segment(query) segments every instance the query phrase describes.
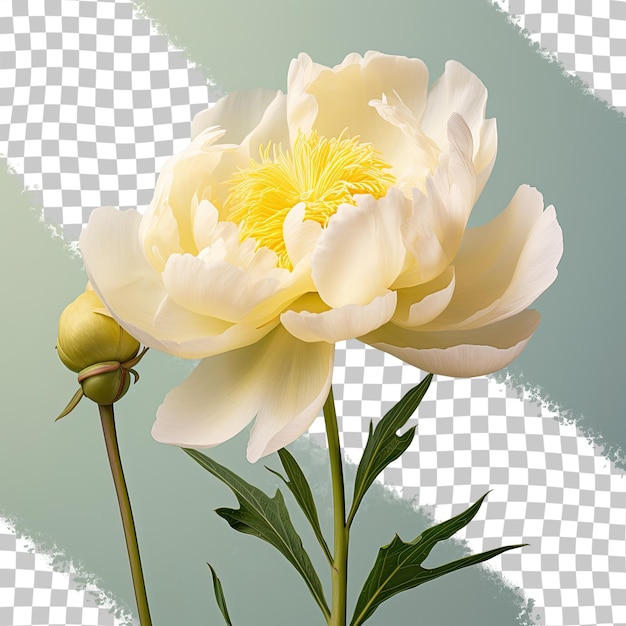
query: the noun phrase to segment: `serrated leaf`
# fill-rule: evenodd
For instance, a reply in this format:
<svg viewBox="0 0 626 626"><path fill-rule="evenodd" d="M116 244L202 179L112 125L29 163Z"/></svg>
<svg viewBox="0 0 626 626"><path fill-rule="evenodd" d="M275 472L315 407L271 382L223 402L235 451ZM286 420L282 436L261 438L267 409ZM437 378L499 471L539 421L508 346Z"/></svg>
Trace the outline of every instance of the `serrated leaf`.
<svg viewBox="0 0 626 626"><path fill-rule="evenodd" d="M287 475L287 480L278 472L268 467L266 469L281 479L289 489L309 522L318 541L328 561L332 564L333 560L332 555L323 535L320 524L316 506L310 486L303 472L294 457L284 448L278 450L278 454L284 469Z"/></svg>
<svg viewBox="0 0 626 626"><path fill-rule="evenodd" d="M213 567L208 563L207 563L212 575L214 595L215 595L216 602L224 619L226 626L233 626L229 616L221 582L218 577Z"/></svg>
<svg viewBox="0 0 626 626"><path fill-rule="evenodd" d="M281 492L278 490L272 499L261 490L248 483L233 472L196 450L183 448L184 451L209 472L228 486L233 492L240 506L239 509L220 508L216 510L217 514L228 522L231 527L237 531L255 536L269 543L280 551L301 575L323 613L327 619L330 614L321 583L301 540L291 521Z"/></svg>
<svg viewBox="0 0 626 626"><path fill-rule="evenodd" d="M417 408L428 389L433 377L432 373L428 374L418 385L405 394L401 400L389 411L383 416L374 431L370 420L368 440L356 473L353 499L347 525L350 525L365 494L379 474L392 462L401 456L412 442L415 431L415 426L402 435L398 436L397 431L406 424Z"/></svg>
<svg viewBox="0 0 626 626"><path fill-rule="evenodd" d="M413 588L453 571L483 562L504 552L527 544L512 545L494 549L478 554L468 556L434 568L423 568L422 564L437 543L449 538L473 519L487 494L485 494L467 510L451 519L427 529L410 543L404 542L398 535L387 545L380 549L374 565L365 583L358 599L350 626L359 626L371 616L381 603L400 592Z"/></svg>

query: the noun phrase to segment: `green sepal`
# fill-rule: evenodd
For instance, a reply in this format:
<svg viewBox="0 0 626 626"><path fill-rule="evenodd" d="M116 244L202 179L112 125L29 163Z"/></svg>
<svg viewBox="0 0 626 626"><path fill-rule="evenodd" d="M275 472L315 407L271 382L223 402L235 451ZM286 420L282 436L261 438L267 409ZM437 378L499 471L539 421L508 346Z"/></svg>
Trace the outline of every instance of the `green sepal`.
<svg viewBox="0 0 626 626"><path fill-rule="evenodd" d="M438 542L448 539L459 530L465 526L475 517L487 493L469 508L455 517L427 529L411 542L406 544L397 534L389 544L380 548L374 565L363 587L357 602L350 626L358 626L367 620L382 603L397 593L413 588L451 572L485 561L509 550L522 547L529 544L519 544L501 547L477 554L467 556L435 568L425 568L421 565Z"/></svg>
<svg viewBox="0 0 626 626"><path fill-rule="evenodd" d="M278 449L278 454L284 469L287 475L287 479L283 477L280 473L266 466L266 469L281 479L293 494L296 501L309 522L316 537L329 563L332 564L333 558L327 543L322 532L316 507L312 491L305 476L294 457L284 448Z"/></svg>
<svg viewBox="0 0 626 626"><path fill-rule="evenodd" d="M106 361L93 364L85 368L78 373L78 382L81 383L91 377L101 374L113 372L119 370L121 366L121 363L117 361Z"/></svg>
<svg viewBox="0 0 626 626"><path fill-rule="evenodd" d="M374 430L370 420L368 439L356 474L353 499L347 523L349 527L357 511L362 499L377 477L389 464L400 457L409 448L415 433L415 426L399 436L395 433L403 427L416 410L427 391L434 375L428 374L418 385L406 393L400 401L385 414Z"/></svg>
<svg viewBox="0 0 626 626"><path fill-rule="evenodd" d="M196 450L181 448L192 458L232 490L240 506L239 509L220 508L216 510L217 514L228 522L231 527L237 531L255 536L271 544L289 561L302 577L326 619L331 615L325 598L321 582L303 545L300 537L293 526L281 492L277 490L275 495L272 499L261 490L248 483L233 472Z"/></svg>
<svg viewBox="0 0 626 626"><path fill-rule="evenodd" d="M84 394L82 388L83 387L79 387L68 404L55 420L57 421L69 414L78 404L82 398Z"/></svg>
<svg viewBox="0 0 626 626"><path fill-rule="evenodd" d="M216 602L224 619L226 626L233 626L229 616L225 599L221 582L218 577L213 567L208 562L207 565L210 569L212 577L214 594L215 596Z"/></svg>
<svg viewBox="0 0 626 626"><path fill-rule="evenodd" d="M130 386L130 378L129 371L122 367L119 363L117 369L113 370L103 370L99 373L91 374L81 381L81 385L85 396L100 405L106 405L113 404L122 398L127 392Z"/></svg>
<svg viewBox="0 0 626 626"><path fill-rule="evenodd" d="M140 362L149 349L148 347L144 347L142 351L138 354L132 358L126 361L121 364L124 368L128 369L132 372L135 377L135 384L139 379L139 374L135 371L132 368Z"/></svg>

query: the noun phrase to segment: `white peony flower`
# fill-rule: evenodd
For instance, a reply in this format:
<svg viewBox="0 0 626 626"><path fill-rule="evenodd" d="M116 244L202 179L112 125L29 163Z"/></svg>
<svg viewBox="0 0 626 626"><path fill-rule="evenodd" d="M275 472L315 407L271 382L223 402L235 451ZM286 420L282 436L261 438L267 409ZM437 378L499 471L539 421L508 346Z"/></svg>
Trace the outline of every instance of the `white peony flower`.
<svg viewBox="0 0 626 626"><path fill-rule="evenodd" d="M438 81L428 91L428 71L421 60L369 52L363 57L353 53L334 69L318 65L303 53L290 64L287 93L259 90L230 94L193 119L191 146L164 166L147 214L104 208L94 211L80 243L89 278L114 318L144 345L181 357L203 359L188 379L165 396L152 431L157 441L198 448L215 446L234 436L256 417L247 451L251 462L290 443L309 428L326 399L331 383L335 342L356 337L426 371L453 376L476 376L502 369L520 354L537 326L540 314L526 308L555 280L563 239L553 206L545 210L540 192L522 185L504 212L485 226L466 229L468 217L493 167L497 144L495 119L485 120L487 92L480 80L461 64L450 60Z"/></svg>

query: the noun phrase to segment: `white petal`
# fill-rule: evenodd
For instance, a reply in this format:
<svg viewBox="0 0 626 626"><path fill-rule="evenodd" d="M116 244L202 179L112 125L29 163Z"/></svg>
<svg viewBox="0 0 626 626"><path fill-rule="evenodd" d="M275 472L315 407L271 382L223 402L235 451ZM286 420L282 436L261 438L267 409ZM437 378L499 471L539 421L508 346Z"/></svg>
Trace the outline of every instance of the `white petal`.
<svg viewBox="0 0 626 626"><path fill-rule="evenodd" d="M284 99L284 95L279 91L264 89L252 89L250 90L233 92L220 99L214 106L199 113L194 117L192 124L192 140L208 128L218 126L226 131L220 143L241 144L247 136L259 126L270 108L274 107ZM288 137L283 134L278 140L283 140ZM286 115L283 113L283 121Z"/></svg>
<svg viewBox="0 0 626 626"><path fill-rule="evenodd" d="M505 211L485 225L467 230L455 261L457 284L454 295L447 309L429 325L429 329L450 329L475 328L514 315L528 307L557 277L557 266L563 251L562 233L553 206L543 211L543 198L536 189L524 185L519 188Z"/></svg>
<svg viewBox="0 0 626 626"><path fill-rule="evenodd" d="M455 289L455 276L453 267L448 267L441 275L432 281L407 289L398 290L398 304L393 319L394 324L406 328L417 328L433 320L444 311L450 302Z"/></svg>
<svg viewBox="0 0 626 626"><path fill-rule="evenodd" d="M291 302L312 288L309 266L301 262L292 272L276 266L275 253L265 248L256 249L247 266L239 266L228 259L220 259L221 246L215 245L216 254L212 255L213 249L206 249L206 255L200 258L189 255L171 255L163 273L163 281L168 295L182 307L200 315L208 316L235 323L263 325L280 313Z"/></svg>
<svg viewBox="0 0 626 626"><path fill-rule="evenodd" d="M412 276L420 282L430 281L440 275L455 257L474 204L476 184L476 178L471 160L472 138L468 127L461 116L453 113L448 122L448 145L441 157L439 165L433 176L426 177L425 192L415 189L412 195L412 216L406 223L403 236L405 245L415 262L415 266L408 266ZM410 283L407 277L400 278L401 286L411 286L419 282Z"/></svg>
<svg viewBox="0 0 626 626"><path fill-rule="evenodd" d="M238 434L256 415L259 403L252 364L248 359L241 357L255 348L248 347L203 359L184 382L170 391L157 411L156 420L152 429L152 437L159 442L185 447L207 448L218 445Z"/></svg>
<svg viewBox="0 0 626 626"><path fill-rule="evenodd" d="M477 177L476 184L476 193L475 198L478 199L494 167L497 153L497 126L495 118L485 120L482 126L478 145L478 149L474 158L474 165Z"/></svg>
<svg viewBox="0 0 626 626"><path fill-rule="evenodd" d="M264 370L263 381L264 397L251 432L247 453L248 461L253 462L291 443L308 429L319 413L328 395L331 386L334 360L334 345L325 342L305 343L294 338L279 327L273 334L273 344L263 355L259 369Z"/></svg>
<svg viewBox="0 0 626 626"><path fill-rule="evenodd" d="M259 342L248 347L203 360L183 384L169 392L158 411L152 434L157 441L180 446L203 448L215 446L233 437L256 416L248 448L248 459L252 462L290 443L305 431L318 414L328 394L332 376L333 346L325 343L307 344L300 342L279 327Z"/></svg>
<svg viewBox="0 0 626 626"><path fill-rule="evenodd" d="M308 342L325 341L331 343L353 338L367 333L381 326L390 320L394 312L396 304L396 292L390 292L385 295L375 298L371 302L364 306L353 304L334 309L310 312L310 306L303 309L299 306L299 311L289 310L281 315L281 321L283 325L289 332L300 340Z"/></svg>
<svg viewBox="0 0 626 626"><path fill-rule="evenodd" d="M251 343L261 338L272 329L271 325L260 329L253 326L234 326L219 320L198 315L177 305L168 298L160 274L146 261L139 243L138 232L141 216L134 210L119 211L111 207L103 207L92 212L88 226L81 235L80 246L87 272L92 286L108 309L121 326L144 345L178 356L188 358L198 358Z"/></svg>
<svg viewBox="0 0 626 626"><path fill-rule="evenodd" d="M294 267L303 260L306 256L311 254L322 232L322 228L320 224L314 221L304 219L306 203L299 203L290 210L285 219L283 226L283 235L288 255Z"/></svg>
<svg viewBox="0 0 626 626"><path fill-rule="evenodd" d="M122 326L143 343L150 344L144 340L149 337L143 330L151 327L154 315L166 294L160 277L146 260L139 245L138 232L141 215L135 210L118 211L112 207L103 207L93 211L87 227L80 235L80 248L87 273L92 286L113 316ZM135 334L137 328L142 330L142 337Z"/></svg>
<svg viewBox="0 0 626 626"><path fill-rule="evenodd" d="M266 148L270 145L281 145L287 148L290 144L289 129L287 124L286 97L281 91L267 108L260 122L245 138L241 143L243 147L246 147L249 154L253 159L258 160L261 148Z"/></svg>
<svg viewBox="0 0 626 626"><path fill-rule="evenodd" d="M418 118L401 99L396 92L392 94L383 94L383 98L371 100L370 104L384 120L401 132L403 140L399 138L392 147L387 148L384 157L392 166L390 172L396 179L396 185L402 187L412 187L423 188L425 177L435 171L441 150L422 130Z"/></svg>
<svg viewBox="0 0 626 626"><path fill-rule="evenodd" d="M451 60L446 63L444 73L433 85L428 95L428 100L422 120L422 126L425 132L440 146L444 146L446 142L446 130L448 121L453 113L460 114L466 121L472 133L474 141L474 157L477 154L481 137L481 129L485 119L485 112L487 100L487 90L478 77L464 66L456 61Z"/></svg>
<svg viewBox="0 0 626 626"><path fill-rule="evenodd" d="M402 270L406 256L402 238L402 226L410 211L410 202L399 190L391 188L385 197L375 200L372 196L362 195L356 197L357 206L341 205L329 221L328 227L323 231L313 252L311 260L313 280L322 299L333 308L339 308L348 304L367 304L377 297L384 295Z"/></svg>
<svg viewBox="0 0 626 626"><path fill-rule="evenodd" d="M432 206L427 196L415 188L412 195L412 214L410 219L406 220L403 231L403 242L407 252L407 263L401 274L391 287L397 289L415 286L433 280L443 272L449 264L449 259L435 230L436 222L434 218Z"/></svg>
<svg viewBox="0 0 626 626"><path fill-rule="evenodd" d="M453 377L469 377L478 376L494 372L510 364L523 350L538 325L540 316L536 311L526 310L515 316L478 329L463 331L422 332L406 330L390 324L359 339L425 371Z"/></svg>
<svg viewBox="0 0 626 626"><path fill-rule="evenodd" d="M392 95L395 91L410 110L419 118L424 108L427 94L428 74L427 68L421 60L372 52L368 52L363 59L357 54L348 55L343 63L331 69L302 63L293 66L289 91L290 107L290 125L292 136L298 124L306 131L302 124L305 120L310 123L310 116L304 112L311 109L310 96L314 96L317 107L317 115L312 125L320 134L329 137L337 137L347 128L350 136L358 135L363 142L371 142L386 160L397 151L397 142L404 143L406 139L400 130L390 125L378 115L375 108L369 105L370 100L381 99L384 94Z"/></svg>
<svg viewBox="0 0 626 626"><path fill-rule="evenodd" d="M312 128L318 109L315 97L307 92L308 86L326 67L313 62L310 56L305 53L300 53L296 59L292 59L288 70L287 91L287 114L291 140L294 140L300 131L308 135Z"/></svg>
<svg viewBox="0 0 626 626"><path fill-rule="evenodd" d="M271 274L254 282L249 273L242 268L223 261L208 262L192 255L171 255L163 273L163 282L168 295L182 307L199 314L233 322L239 321L281 287L281 282L278 277Z"/></svg>
<svg viewBox="0 0 626 626"><path fill-rule="evenodd" d="M157 270L162 270L170 254L187 252L195 255L199 250L196 244L197 232L194 222L196 209L200 200L208 200L217 206L222 202L227 188L224 182L229 179L237 166L247 164L248 160L231 145L216 143L224 133L218 129L212 129L204 132L182 152L168 160L158 177L153 198L142 220L139 233L148 259Z"/></svg>
<svg viewBox="0 0 626 626"><path fill-rule="evenodd" d="M474 204L476 184L476 177L471 159L472 141L470 130L461 116L453 113L448 123L448 148L442 155L439 166L434 175L426 179L426 192L432 208L432 219L433 227L450 261L454 258L465 229Z"/></svg>
<svg viewBox="0 0 626 626"><path fill-rule="evenodd" d="M182 307L166 295L155 314L151 334L160 338L159 344L152 346L174 356L192 359L204 358L249 345L261 339L278 324L278 320L268 322L262 326L255 323L239 324L232 324L219 319L199 315Z"/></svg>
<svg viewBox="0 0 626 626"><path fill-rule="evenodd" d="M195 213L193 219L193 234L197 250L200 251L209 246L213 239L213 234L217 225L219 217L218 212L215 206L207 200L203 200L199 202L195 197Z"/></svg>

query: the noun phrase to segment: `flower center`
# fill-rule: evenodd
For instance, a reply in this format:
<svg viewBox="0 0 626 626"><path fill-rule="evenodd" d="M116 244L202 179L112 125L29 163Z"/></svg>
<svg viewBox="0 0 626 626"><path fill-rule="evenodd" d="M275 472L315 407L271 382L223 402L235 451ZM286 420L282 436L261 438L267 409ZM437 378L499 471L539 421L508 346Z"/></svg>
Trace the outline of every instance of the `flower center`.
<svg viewBox="0 0 626 626"><path fill-rule="evenodd" d="M305 202L305 220L317 221L323 228L341 204L355 205L354 194L370 194L378 200L396 180L386 170L391 167L378 157L371 144L359 143L358 138L344 139L345 130L338 138L321 137L314 131L307 137L299 131L291 152L285 151L279 146L260 147L260 162L251 161L250 167L237 172L230 181L232 187L224 206L229 219L239 225L241 239L254 238L259 246L268 247L276 253L281 267L292 269L283 237L283 223L290 209L300 202Z"/></svg>

